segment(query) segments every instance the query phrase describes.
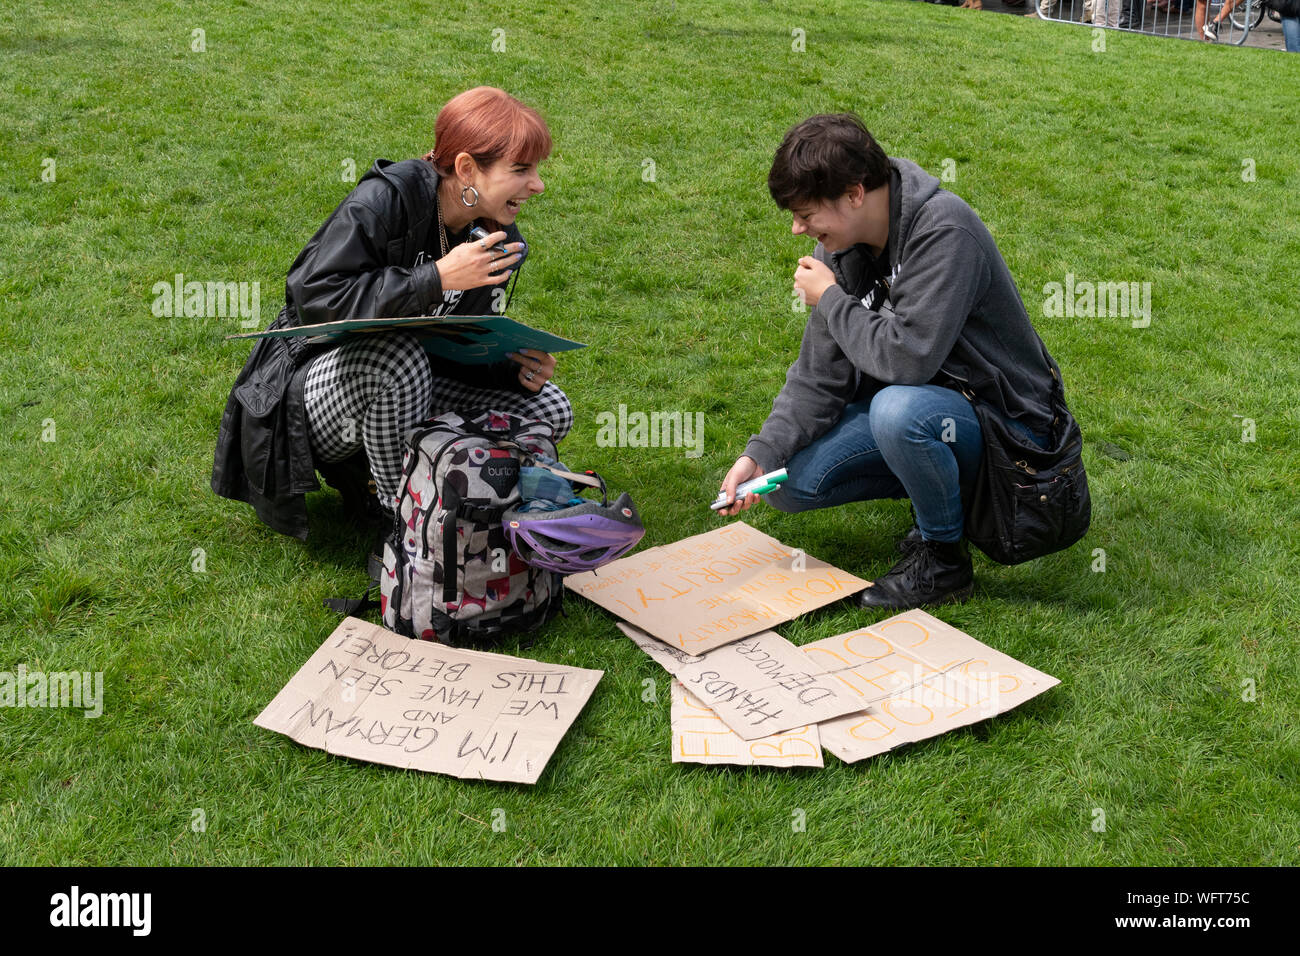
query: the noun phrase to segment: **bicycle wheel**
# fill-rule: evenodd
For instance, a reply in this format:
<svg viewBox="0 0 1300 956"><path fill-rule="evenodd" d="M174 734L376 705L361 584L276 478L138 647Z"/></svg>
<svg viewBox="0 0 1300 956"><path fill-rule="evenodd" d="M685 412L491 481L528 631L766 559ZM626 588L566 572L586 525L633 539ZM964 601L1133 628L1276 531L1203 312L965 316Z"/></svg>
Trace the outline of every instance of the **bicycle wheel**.
<svg viewBox="0 0 1300 956"><path fill-rule="evenodd" d="M1235 28L1245 33L1257 27L1264 17L1266 10L1261 0L1242 0L1229 14L1228 18Z"/></svg>

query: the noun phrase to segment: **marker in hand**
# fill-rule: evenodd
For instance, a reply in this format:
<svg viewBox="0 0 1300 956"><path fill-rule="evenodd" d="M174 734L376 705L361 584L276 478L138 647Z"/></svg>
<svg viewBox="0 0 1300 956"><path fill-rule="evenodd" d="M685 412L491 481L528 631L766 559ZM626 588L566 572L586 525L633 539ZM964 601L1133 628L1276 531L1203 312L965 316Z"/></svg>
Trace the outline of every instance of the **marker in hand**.
<svg viewBox="0 0 1300 956"><path fill-rule="evenodd" d="M727 507L742 499L749 494L762 495L774 490L788 478L787 470L783 468L771 473L763 475L745 482L737 486L735 498L729 502L725 491L720 492L717 498L710 506L711 510L717 511Z"/></svg>

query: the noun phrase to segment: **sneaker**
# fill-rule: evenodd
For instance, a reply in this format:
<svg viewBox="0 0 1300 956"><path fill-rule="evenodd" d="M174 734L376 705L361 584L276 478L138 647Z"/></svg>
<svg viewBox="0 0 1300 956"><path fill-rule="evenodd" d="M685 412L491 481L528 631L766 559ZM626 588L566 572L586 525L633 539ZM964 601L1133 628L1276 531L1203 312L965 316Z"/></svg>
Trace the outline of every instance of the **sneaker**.
<svg viewBox="0 0 1300 956"><path fill-rule="evenodd" d="M1219 30L1219 21L1211 20L1205 23L1203 27L1203 33L1205 38L1210 41L1217 41Z"/></svg>
<svg viewBox="0 0 1300 956"><path fill-rule="evenodd" d="M858 602L861 607L900 610L964 601L973 593L973 572L972 563L964 541L948 543L924 540L910 550L890 571L859 594Z"/></svg>

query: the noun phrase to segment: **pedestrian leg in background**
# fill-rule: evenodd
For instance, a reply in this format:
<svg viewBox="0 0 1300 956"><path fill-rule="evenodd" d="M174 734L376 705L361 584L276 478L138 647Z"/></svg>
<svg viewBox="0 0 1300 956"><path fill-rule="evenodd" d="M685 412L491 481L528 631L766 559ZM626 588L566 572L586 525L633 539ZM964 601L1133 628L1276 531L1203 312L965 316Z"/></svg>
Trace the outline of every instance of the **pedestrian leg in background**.
<svg viewBox="0 0 1300 956"><path fill-rule="evenodd" d="M1094 0L1092 20L1094 25L1114 28L1118 28L1120 19L1123 0Z"/></svg>
<svg viewBox="0 0 1300 956"><path fill-rule="evenodd" d="M1300 17L1283 17L1281 21L1286 52L1300 53Z"/></svg>

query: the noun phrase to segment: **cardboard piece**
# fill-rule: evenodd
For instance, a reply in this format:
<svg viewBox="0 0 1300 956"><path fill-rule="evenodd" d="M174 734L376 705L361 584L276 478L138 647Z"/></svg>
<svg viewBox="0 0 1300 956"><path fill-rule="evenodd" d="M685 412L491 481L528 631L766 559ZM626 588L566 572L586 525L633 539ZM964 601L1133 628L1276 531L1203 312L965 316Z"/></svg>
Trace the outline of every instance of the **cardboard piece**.
<svg viewBox="0 0 1300 956"><path fill-rule="evenodd" d="M861 712L823 722L819 727L822 745L842 760L851 763L1003 713L1059 683L1057 679L1017 661L920 610L910 610L868 627L802 646L801 651L833 675L864 704Z"/></svg>
<svg viewBox="0 0 1300 956"><path fill-rule="evenodd" d="M791 548L739 521L706 533L624 557L596 571L566 576L564 585L653 636L694 655L773 627L807 612L849 596L868 586L868 582Z"/></svg>
<svg viewBox="0 0 1300 956"><path fill-rule="evenodd" d="M474 316L441 315L392 318L350 319L230 335L225 338L264 338L308 336L313 344L338 342L349 336L399 330L406 330L416 335L428 353L463 364L487 364L504 360L507 353L526 348L553 353L585 347L580 343L531 327L502 315Z"/></svg>
<svg viewBox="0 0 1300 956"><path fill-rule="evenodd" d="M858 711L862 708L861 698L800 652L800 648L773 632L767 631L741 639L697 656L686 654L621 621L618 628L674 676L741 739L753 740Z"/></svg>
<svg viewBox="0 0 1300 956"><path fill-rule="evenodd" d="M380 764L470 778L535 784L557 746L590 697L603 672L410 640L351 616L344 620L254 721L257 726L286 735L304 745L339 755Z"/></svg>
<svg viewBox="0 0 1300 956"><path fill-rule="evenodd" d="M810 725L747 741L728 728L718 715L689 692L679 681L674 679L671 683L671 712L672 762L748 765L783 767L805 766L824 767L817 726Z"/></svg>

